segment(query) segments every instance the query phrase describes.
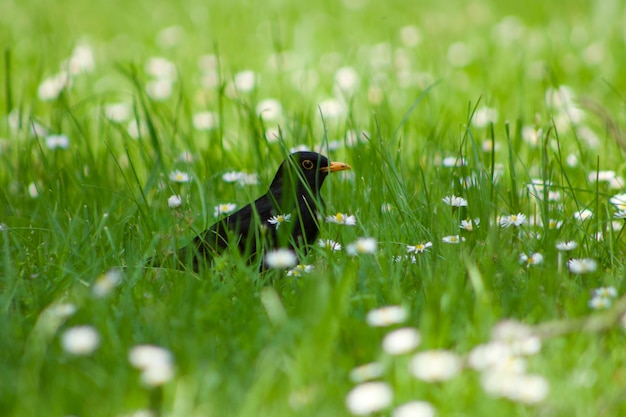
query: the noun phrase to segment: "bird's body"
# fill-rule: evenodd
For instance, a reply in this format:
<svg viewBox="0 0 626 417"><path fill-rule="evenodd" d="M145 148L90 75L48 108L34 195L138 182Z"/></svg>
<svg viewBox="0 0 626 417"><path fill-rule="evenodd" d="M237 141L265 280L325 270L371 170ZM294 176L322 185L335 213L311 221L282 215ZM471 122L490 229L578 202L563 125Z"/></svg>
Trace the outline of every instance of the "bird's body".
<svg viewBox="0 0 626 417"><path fill-rule="evenodd" d="M306 251L306 247L313 244L319 232L318 223L318 213L322 203L320 189L327 175L332 172L350 169L349 165L337 162L330 163L325 156L313 152L297 152L289 156L280 166L266 194L234 213L220 220L208 229L197 235L189 245L176 252L176 264L180 267L190 267L197 272L205 265L209 265L214 257L223 252L227 247L236 245L240 253L252 262L256 262L268 250L280 247L289 247L295 250Z"/></svg>

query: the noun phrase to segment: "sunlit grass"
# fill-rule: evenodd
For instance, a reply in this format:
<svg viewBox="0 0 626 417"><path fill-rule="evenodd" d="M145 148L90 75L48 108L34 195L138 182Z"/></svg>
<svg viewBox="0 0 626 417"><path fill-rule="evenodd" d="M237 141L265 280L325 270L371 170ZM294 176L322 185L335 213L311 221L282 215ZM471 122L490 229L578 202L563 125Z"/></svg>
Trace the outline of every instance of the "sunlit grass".
<svg viewBox="0 0 626 417"><path fill-rule="evenodd" d="M310 5L273 3L259 9L242 2L172 5L94 3L88 11L79 3L60 12L44 2L8 3L0 15L0 36L6 40L0 110L0 352L0 414L20 416L259 415L427 415L615 415L623 414L623 329L618 322L624 305L624 143L623 6L613 3L517 6L488 1L450 6L394 1L386 5L347 0ZM260 271L229 250L206 273L143 267L148 257L180 248L220 217L262 195L288 152L306 147L352 165L351 171L331 175L324 184L320 240L295 269Z"/></svg>

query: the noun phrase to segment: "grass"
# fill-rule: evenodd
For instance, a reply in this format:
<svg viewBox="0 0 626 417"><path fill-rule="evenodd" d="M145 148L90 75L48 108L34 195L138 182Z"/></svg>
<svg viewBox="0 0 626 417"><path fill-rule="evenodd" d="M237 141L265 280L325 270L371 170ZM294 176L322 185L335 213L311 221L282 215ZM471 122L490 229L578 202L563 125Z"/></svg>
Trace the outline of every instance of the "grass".
<svg viewBox="0 0 626 417"><path fill-rule="evenodd" d="M429 401L440 415L620 415L624 413L624 330L610 315L621 311L625 286L623 225L609 199L625 187L598 179L608 170L624 177L624 141L623 8L619 3L570 2L567 8L539 1L518 10L514 4L488 1L436 4L395 1L385 5L349 0L311 4L272 2L261 8L246 1L157 5L151 3L71 2L61 9L40 1L8 2L0 18L0 39L4 40L2 99L0 105L0 335L0 414L8 416L69 415L128 416L145 409L156 415L346 415L353 367L378 360L395 398L379 415L390 415L394 407L411 400ZM329 176L323 190L327 214L342 212L357 216L356 227L324 223L320 237L346 245L364 236L377 238L378 252L354 257L316 247L304 260L315 269L295 279L280 271L259 272L232 252L219 259L209 273L143 268L142 262L153 253L182 245L214 221L214 206L231 201L240 207L264 193L285 153L302 144L353 166L350 174ZM390 356L380 346L389 329L368 326L366 318L371 309L400 304L409 314L403 325L419 329L422 344L415 351L444 350L463 356L490 340L494 326L506 319L517 319L543 335L541 351L524 358L528 373L542 376L550 387L546 398L531 404L493 396L483 389L481 373L467 368L448 381L429 383L413 378L408 369L412 354ZM162 385L148 388L128 359L132 347L150 343L172 352L174 376ZM72 77L72 86L43 101L38 90L79 45L89 45L96 66ZM160 55L175 65L171 94L155 100L145 62ZM64 332L81 324L95 327L101 342L92 354L74 355L62 346ZM593 290L608 285L616 289L613 310L597 311L589 306ZM121 268L121 280L106 297L95 297L93 288L111 268ZM597 271L578 276L567 269L568 258L590 258L598 262ZM221 175L232 170L259 174L258 185L224 183ZM254 89L237 93L232 87L236 74L246 70L256 73ZM282 110L276 118L258 117L257 106L269 97L279 100ZM126 102L130 115L121 123L106 117L106 104ZM497 219L520 212L529 218L522 227L501 228ZM349 66L359 77L352 91L350 69L341 92L335 87L337 70ZM194 114L210 110L212 129L194 128ZM406 246L431 241L431 249L405 260ZM69 148L50 149L47 134L67 135ZM543 263L527 267L518 261L521 254L541 253ZM450 207L441 200L453 194L467 199L467 207ZM189 183L174 183L168 176L177 169L192 175ZM571 239L579 245L573 252L560 253L554 244ZM197 69L202 55L215 55L213 69ZM464 219L481 219L473 232L459 230ZM331 98L345 110L336 116L322 102ZM171 209L166 199L176 193L182 197L182 207ZM592 218L579 222L573 215L584 208L592 211ZM74 314L58 315L58 304L74 305ZM448 235L460 235L465 241L454 245L441 242ZM142 125L138 140L128 127L133 121ZM467 162L446 167L446 157ZM48 132L32 134L35 122ZM551 218L562 223L560 228L547 227ZM590 332L588 316L600 323ZM186 150L193 160L178 157Z"/></svg>

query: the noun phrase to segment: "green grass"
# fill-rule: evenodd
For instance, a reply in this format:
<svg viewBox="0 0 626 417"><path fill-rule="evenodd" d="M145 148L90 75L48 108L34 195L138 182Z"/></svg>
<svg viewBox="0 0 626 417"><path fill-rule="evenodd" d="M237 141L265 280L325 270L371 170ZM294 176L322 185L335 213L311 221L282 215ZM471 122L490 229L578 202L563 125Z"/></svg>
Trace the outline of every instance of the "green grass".
<svg viewBox="0 0 626 417"><path fill-rule="evenodd" d="M0 16L0 38L4 47L0 115L0 414L4 416L126 416L144 408L163 416L349 415L344 399L355 384L349 377L352 368L376 360L386 365L382 377L394 390L394 403L376 415L391 415L392 408L410 400L430 401L440 415L498 415L612 416L626 413L624 330L609 319L593 331L583 331L586 317L609 317L588 307L594 288L613 285L619 297L626 292L623 225L609 199L624 189L588 179L608 169L626 177L623 158L625 115L624 6L617 2L532 3L522 8L507 2L386 2L358 1L306 3L273 1L264 6L246 1L155 4L148 2L65 2L63 7L35 0L6 3ZM378 253L353 257L315 247L305 259L315 269L295 279L278 270L261 273L230 252L205 274L141 267L148 255L183 245L214 221L214 206L232 201L240 207L264 193L285 154L296 145L306 145L354 167L348 175L331 174L323 188L327 214L353 213L359 222L353 227L324 223L320 237L347 245L363 235L378 239ZM531 405L491 396L481 388L481 374L468 368L447 382L429 383L415 379L407 369L412 354L394 357L383 352L380 341L389 330L367 326L366 314L373 309L398 303L410 312L404 325L418 328L423 339L417 351L445 349L464 357L476 346L490 341L493 325L510 318L536 327L560 320L555 329L545 333L540 353L527 357L527 372L544 376L551 388L545 400ZM158 388L146 388L128 358L130 349L139 344L157 344L173 353L175 375ZM77 45L88 45L94 53L95 69L75 76L71 87L49 102L37 97L42 80L55 74ZM174 62L177 71L171 96L159 102L146 94L146 60L157 55ZM78 324L94 326L101 341L94 353L79 357L63 350L62 334ZM559 230L531 224L508 228L498 226L498 217L517 213L536 219L563 221ZM122 268L122 280L107 297L94 297L92 285L110 268ZM360 75L353 94L338 94L333 88L337 70L348 65ZM216 87L204 87L197 60L207 54L217 55ZM33 122L70 139L69 149L48 149L45 137L31 134ZM256 87L248 93L233 94L233 75L246 69L257 73ZM130 119L118 124L105 117L104 105L125 101L132 107ZM255 109L265 98L279 99L283 110L278 120L262 120ZM567 271L567 258L593 258L599 270L580 276ZM565 116L548 96L560 86L568 86L575 96ZM221 175L233 170L259 174L258 185L225 184ZM318 104L331 97L345 100L345 114L321 118ZM194 129L193 115L211 110L219 123L209 132ZM393 258L406 255L406 246L429 241L434 245L412 262ZM420 43L404 45L400 30L409 24L419 28ZM519 262L520 254L542 253L544 262L527 268ZM182 34L174 45L163 44L163 29L176 26ZM58 303L72 303L77 312L64 318L52 314ZM452 194L467 198L468 207L452 208L441 201ZM567 239L579 243L575 251L559 255L554 244ZM180 184L167 178L175 168L190 174L192 181ZM127 133L131 119L146 126L138 140ZM493 123L476 123L486 107L498 111ZM460 231L460 220L481 219L473 232ZM529 145L524 128L541 129L536 145ZM183 197L182 207L171 210L166 200L174 193ZM442 237L460 234L466 241L456 245L442 243ZM445 157L465 158L464 166L444 167ZM588 207L593 218L577 221L573 213ZM280 127L280 141L267 140L265 131ZM316 83L293 82L306 72ZM183 150L194 156L191 163L178 159ZM558 201L548 201L548 190L560 192ZM457 64L466 49L471 56L461 67ZM533 179L551 186L528 188ZM354 144L348 138L355 132L363 139Z"/></svg>

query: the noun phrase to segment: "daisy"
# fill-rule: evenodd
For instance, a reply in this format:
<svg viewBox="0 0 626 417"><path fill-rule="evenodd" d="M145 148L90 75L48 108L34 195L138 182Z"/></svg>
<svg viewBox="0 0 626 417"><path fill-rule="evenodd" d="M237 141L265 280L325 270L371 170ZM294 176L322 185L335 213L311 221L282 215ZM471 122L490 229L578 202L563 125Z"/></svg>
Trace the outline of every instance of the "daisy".
<svg viewBox="0 0 626 417"><path fill-rule="evenodd" d="M587 258L581 259L573 259L569 260L568 265L570 272L577 274L584 274L594 272L597 270L597 263L595 260Z"/></svg>
<svg viewBox="0 0 626 417"><path fill-rule="evenodd" d="M617 212L615 212L613 217L617 219L626 219L626 210L621 210Z"/></svg>
<svg viewBox="0 0 626 417"><path fill-rule="evenodd" d="M392 417L435 417L436 411L433 405L425 401L411 401L406 403L405 403L398 406L393 410Z"/></svg>
<svg viewBox="0 0 626 417"><path fill-rule="evenodd" d="M342 246L341 244L333 240L329 239L318 239L318 244L320 247L334 251L339 251L341 250Z"/></svg>
<svg viewBox="0 0 626 417"><path fill-rule="evenodd" d="M199 131L210 131L215 129L218 125L219 121L219 117L216 113L209 111L205 111L194 114L192 120L192 124L195 129Z"/></svg>
<svg viewBox="0 0 626 417"><path fill-rule="evenodd" d="M272 225L276 225L276 229L278 229L282 223L286 222L290 222L291 216L291 214L279 214L281 215L277 215L270 217L267 221L268 223Z"/></svg>
<svg viewBox="0 0 626 417"><path fill-rule="evenodd" d="M460 228L467 231L472 231L479 226L481 220L477 218L472 220L471 219L463 220L461 222Z"/></svg>
<svg viewBox="0 0 626 417"><path fill-rule="evenodd" d="M561 251L570 251L576 249L578 246L577 242L573 241L567 241L563 242L559 242L556 244L556 248Z"/></svg>
<svg viewBox="0 0 626 417"><path fill-rule="evenodd" d="M346 247L346 252L350 255L354 256L360 254L375 254L377 250L377 240L374 238L369 238L363 237L358 239L354 242L350 244Z"/></svg>
<svg viewBox="0 0 626 417"><path fill-rule="evenodd" d="M395 324L403 323L408 317L408 311L404 307L397 305L392 305L388 306L382 307L367 312L366 321L371 327L386 327Z"/></svg>
<svg viewBox="0 0 626 417"><path fill-rule="evenodd" d="M414 350L421 342L421 335L417 329L407 327L394 330L384 336L382 343L383 350L390 355L400 355Z"/></svg>
<svg viewBox="0 0 626 417"><path fill-rule="evenodd" d="M382 364L378 362L372 362L357 367L352 369L350 373L350 378L354 383L359 383L378 378L383 375L384 369Z"/></svg>
<svg viewBox="0 0 626 417"><path fill-rule="evenodd" d="M591 210L587 209L583 209L574 213L574 218L579 221L584 221L593 217L593 213Z"/></svg>
<svg viewBox="0 0 626 417"><path fill-rule="evenodd" d="M519 259L521 264L526 264L526 267L529 267L541 264L543 261L543 257L544 256L539 253L534 253L530 255L528 255L524 253L521 253Z"/></svg>
<svg viewBox="0 0 626 417"><path fill-rule="evenodd" d="M447 196L442 199L442 201L449 205L453 207L464 207L468 205L467 200L459 196Z"/></svg>
<svg viewBox="0 0 626 417"><path fill-rule="evenodd" d="M626 210L626 193L622 193L624 194L618 194L610 198L610 203L614 205L617 209L621 211Z"/></svg>
<svg viewBox="0 0 626 417"><path fill-rule="evenodd" d="M237 205L233 203L224 203L214 207L214 217L219 217L220 215L232 213L237 207Z"/></svg>
<svg viewBox="0 0 626 417"><path fill-rule="evenodd" d="M452 352L444 350L433 350L418 353L414 355L409 364L410 372L418 379L428 382L435 382L448 380L458 374L462 366L462 362L459 356Z"/></svg>
<svg viewBox="0 0 626 417"><path fill-rule="evenodd" d="M100 335L94 327L86 325L87 326L78 326L70 328L64 331L61 338L61 343L64 350L68 353L75 355L88 355L94 352L98 347L100 343Z"/></svg>
<svg viewBox="0 0 626 417"><path fill-rule="evenodd" d="M308 273L313 270L313 265L298 264L298 265L291 269L287 272L287 276L293 276L298 277L296 276L301 276L302 273Z"/></svg>
<svg viewBox="0 0 626 417"><path fill-rule="evenodd" d="M264 256L265 264L270 268L281 269L294 267L297 263L297 258L293 250L284 248L280 248L269 252Z"/></svg>
<svg viewBox="0 0 626 417"><path fill-rule="evenodd" d="M349 411L355 415L370 415L386 408L391 404L393 397L393 392L389 384L382 382L365 382L353 388L348 394L346 398L346 405Z"/></svg>
<svg viewBox="0 0 626 417"><path fill-rule="evenodd" d="M137 345L130 350L128 359L132 366L141 370L141 379L144 384L149 387L159 386L171 380L174 376L173 359L172 355L169 350L158 346L150 345Z"/></svg>
<svg viewBox="0 0 626 417"><path fill-rule="evenodd" d="M517 213L519 214L514 214L507 216L502 216L499 221L500 226L506 228L510 227L511 226L519 227L524 224L525 224L526 220L526 215L525 215L521 213Z"/></svg>
<svg viewBox="0 0 626 417"><path fill-rule="evenodd" d="M601 287L593 290L592 294L596 297L602 297L613 298L617 297L617 292L615 288L612 286L608 286L610 287Z"/></svg>
<svg viewBox="0 0 626 417"><path fill-rule="evenodd" d="M173 195L168 198L168 206L173 209L180 207L182 203L182 199L180 195Z"/></svg>
<svg viewBox="0 0 626 417"><path fill-rule="evenodd" d="M430 242L421 243L414 245L408 245L407 244L406 249L408 253L421 253L425 252L428 248L432 247L432 242L428 241Z"/></svg>
<svg viewBox="0 0 626 417"><path fill-rule="evenodd" d="M562 227L563 223L563 221L561 221L554 219L549 219L549 221L548 225L549 229L559 229Z"/></svg>
<svg viewBox="0 0 626 417"><path fill-rule="evenodd" d="M594 310L600 310L610 308L612 304L612 299L607 297L600 297L594 296L589 300L588 304L589 308L593 309Z"/></svg>
<svg viewBox="0 0 626 417"><path fill-rule="evenodd" d="M122 278L122 274L120 270L116 268L112 268L97 278L92 286L92 291L95 297L105 297L110 294L117 285L121 282Z"/></svg>
<svg viewBox="0 0 626 417"><path fill-rule="evenodd" d="M256 114L265 122L278 120L282 116L283 110L280 101L273 99L267 99L260 101L256 107Z"/></svg>
<svg viewBox="0 0 626 417"><path fill-rule="evenodd" d="M50 135L45 138L45 142L47 147L52 150L57 149L68 149L70 145L70 141L67 135L59 134L61 135Z"/></svg>
<svg viewBox="0 0 626 417"><path fill-rule="evenodd" d="M330 216L326 216L326 221L330 223L341 224L345 225L352 226L356 225L356 219L354 215L348 215L341 213L337 213L337 214Z"/></svg>
<svg viewBox="0 0 626 417"><path fill-rule="evenodd" d="M174 182L181 183L186 183L190 182L191 179L188 173L180 171L181 170L173 170L169 175L170 180Z"/></svg>
<svg viewBox="0 0 626 417"><path fill-rule="evenodd" d="M450 235L452 236L448 236L442 237L442 242L446 243L457 244L465 241L465 238L458 235Z"/></svg>

